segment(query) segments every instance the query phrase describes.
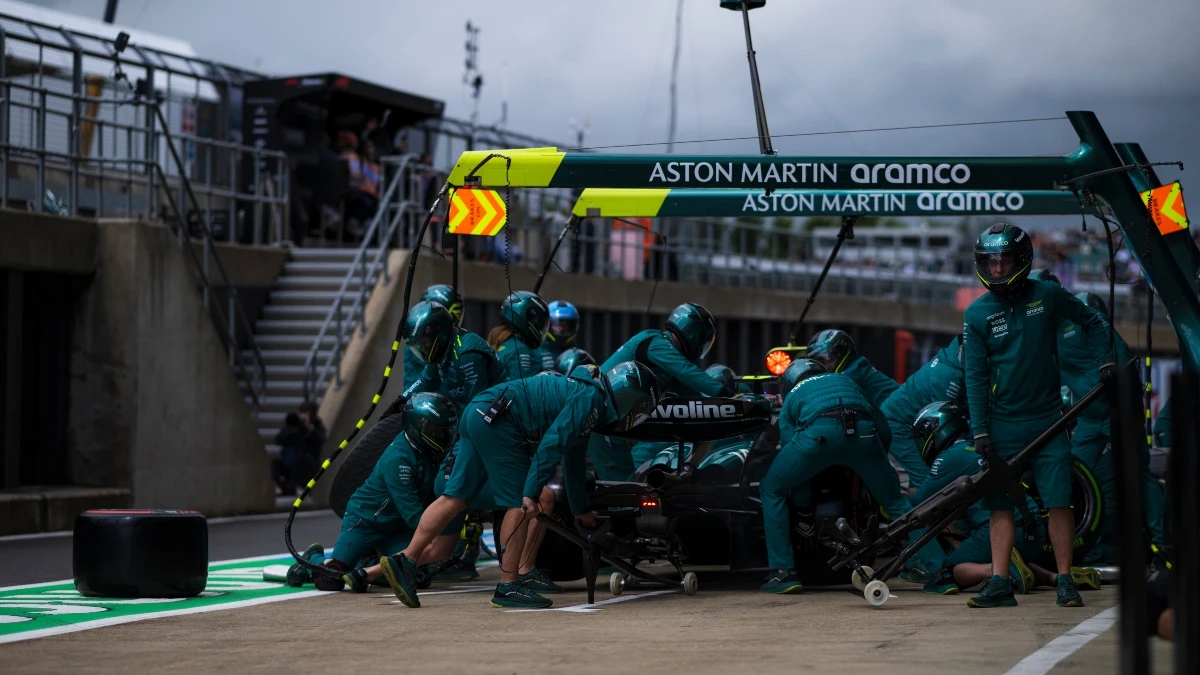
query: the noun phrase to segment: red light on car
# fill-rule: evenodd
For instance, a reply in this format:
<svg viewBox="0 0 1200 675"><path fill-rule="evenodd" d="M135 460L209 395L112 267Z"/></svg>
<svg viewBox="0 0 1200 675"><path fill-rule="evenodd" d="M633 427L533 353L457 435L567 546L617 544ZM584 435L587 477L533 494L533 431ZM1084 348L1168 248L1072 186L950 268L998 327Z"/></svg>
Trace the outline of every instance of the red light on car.
<svg viewBox="0 0 1200 675"><path fill-rule="evenodd" d="M772 375L781 376L786 370L792 361L791 355L787 352L782 350L776 350L769 352L766 358L766 368Z"/></svg>
<svg viewBox="0 0 1200 675"><path fill-rule="evenodd" d="M646 497L642 499L641 504L642 508L657 508L660 504L658 498Z"/></svg>

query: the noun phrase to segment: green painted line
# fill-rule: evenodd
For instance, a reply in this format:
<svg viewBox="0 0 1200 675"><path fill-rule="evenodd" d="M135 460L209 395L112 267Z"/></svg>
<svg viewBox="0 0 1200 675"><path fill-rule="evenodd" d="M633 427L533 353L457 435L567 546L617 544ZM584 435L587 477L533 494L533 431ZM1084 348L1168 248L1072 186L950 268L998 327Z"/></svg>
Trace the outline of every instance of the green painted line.
<svg viewBox="0 0 1200 675"><path fill-rule="evenodd" d="M211 564L206 590L198 597L175 599L113 599L85 597L79 594L71 581L0 588L0 643L13 642L155 618L221 610L326 594L310 585L300 588L292 588L280 583L262 581L262 572L265 565L278 564L289 565L293 562L290 556L283 555L221 562Z"/></svg>

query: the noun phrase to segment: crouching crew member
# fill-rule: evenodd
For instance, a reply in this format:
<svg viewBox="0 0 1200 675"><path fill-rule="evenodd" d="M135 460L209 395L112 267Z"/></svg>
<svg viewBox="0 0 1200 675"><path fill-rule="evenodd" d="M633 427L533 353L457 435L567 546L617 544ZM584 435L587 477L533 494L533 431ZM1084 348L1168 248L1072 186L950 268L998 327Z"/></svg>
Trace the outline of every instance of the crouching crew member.
<svg viewBox="0 0 1200 675"><path fill-rule="evenodd" d="M401 553L380 559L383 571L398 598L408 607L419 607L416 560L443 529L489 484L496 505L506 510L496 541L501 559L501 580L490 603L498 607L540 608L549 606L551 601L530 588L519 572L524 558L527 524L540 510L539 497L558 463L562 465L563 481L571 511L584 525L595 526L585 487L585 450L592 431L610 426L627 430L648 418L660 398L651 370L628 361L603 372L593 366L579 368L571 376L541 375L498 385L478 395L463 412L456 460L445 490L426 510L408 547Z"/></svg>
<svg viewBox="0 0 1200 675"><path fill-rule="evenodd" d="M940 350L934 358L914 373L884 401L881 411L888 422L892 435L889 453L901 466L908 476L910 491L916 491L928 476L929 468L922 459L919 442L914 443L912 421L923 408L931 403L944 400L965 402L963 386L962 354L960 336L955 336L948 345Z"/></svg>
<svg viewBox="0 0 1200 675"><path fill-rule="evenodd" d="M806 357L821 362L828 372L842 374L850 378L867 396L875 410L880 410L886 400L899 386L895 380L876 369L865 357L858 354L852 338L842 330L828 329L819 332L812 337L807 348Z"/></svg>
<svg viewBox="0 0 1200 675"><path fill-rule="evenodd" d="M1115 376L1116 368L1108 348L1108 336L1104 321L1058 284L1028 279L1034 251L1028 234L1011 224L999 223L981 233L975 248L977 274L988 291L967 308L964 318L964 377L975 448L985 458L1009 459L1053 424L1063 414L1056 333L1065 320L1075 322L1086 336L1087 350L1105 379ZM1049 511L1049 532L1057 567L1058 605L1075 607L1084 605L1070 574L1074 522L1070 506L1070 439L1065 431L1049 442L1032 460L1032 472L1044 507ZM968 603L971 607L995 607L1015 604L1012 583L1007 573L1015 540L1014 506L1002 491L996 490L984 497L984 507L989 510L993 576Z"/></svg>
<svg viewBox="0 0 1200 675"><path fill-rule="evenodd" d="M796 489L796 502L808 501L808 483L818 473L831 466L844 466L856 472L872 495L893 519L908 511L908 504L903 498L896 473L888 462L881 438L889 433L887 424L859 387L847 375L828 372L822 363L806 357L793 362L783 374L780 389L785 396L778 420L782 448L759 485L763 511L769 564L773 570L761 590L773 593L793 593L802 591L802 584L796 573L790 533L788 498Z"/></svg>

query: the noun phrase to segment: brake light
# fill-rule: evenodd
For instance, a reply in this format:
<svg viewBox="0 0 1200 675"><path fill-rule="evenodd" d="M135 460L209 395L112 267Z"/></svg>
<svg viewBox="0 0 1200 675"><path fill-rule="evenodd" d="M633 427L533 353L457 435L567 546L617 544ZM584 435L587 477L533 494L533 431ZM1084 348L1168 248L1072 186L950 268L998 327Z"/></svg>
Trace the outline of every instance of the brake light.
<svg viewBox="0 0 1200 675"><path fill-rule="evenodd" d="M791 355L785 351L781 350L775 350L768 353L766 360L766 368L772 375L781 376L786 370L792 361Z"/></svg>
<svg viewBox="0 0 1200 675"><path fill-rule="evenodd" d="M653 497L644 497L641 502L642 508L657 508L660 504L658 499Z"/></svg>

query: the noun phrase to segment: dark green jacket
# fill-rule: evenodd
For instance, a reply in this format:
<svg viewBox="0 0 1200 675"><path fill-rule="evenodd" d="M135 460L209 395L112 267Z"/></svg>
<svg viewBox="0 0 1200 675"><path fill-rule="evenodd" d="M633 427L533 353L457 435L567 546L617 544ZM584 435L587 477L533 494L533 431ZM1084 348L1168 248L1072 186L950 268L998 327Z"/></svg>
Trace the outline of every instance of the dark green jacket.
<svg viewBox="0 0 1200 675"><path fill-rule="evenodd" d="M551 356L551 358L555 359L568 349L576 346L575 342L577 336L572 336L568 339L560 339L548 332L541 345L541 349Z"/></svg>
<svg viewBox="0 0 1200 675"><path fill-rule="evenodd" d="M956 336L948 345L940 350L934 358L914 373L888 397L881 407L882 413L889 419L911 425L922 408L936 401L959 401L965 397L963 383L963 370L959 360L960 338Z"/></svg>
<svg viewBox="0 0 1200 675"><path fill-rule="evenodd" d="M1061 325L1058 335L1059 360L1062 384L1068 387L1076 401L1100 383L1099 366L1114 359L1099 362L1089 349L1089 344L1081 327L1073 321L1066 321ZM1087 408L1079 418L1080 422L1101 423L1106 430L1110 424L1109 406L1106 397L1101 397ZM1127 344L1120 334L1115 334L1116 352L1115 363L1122 364L1132 358ZM1106 352L1109 344L1109 323L1106 315L1091 307L1085 305L1088 312L1095 314L1102 323L1104 328Z"/></svg>
<svg viewBox="0 0 1200 675"><path fill-rule="evenodd" d="M352 495L346 507L345 516L361 518L377 529L386 532L415 531L425 506L433 499L435 468L423 454L415 451L409 444L404 435L399 434L380 457L368 478Z"/></svg>
<svg viewBox="0 0 1200 675"><path fill-rule="evenodd" d="M639 346L646 342L645 357L648 362L644 364L650 367L657 379L660 390L673 392L679 396L697 395L702 396L732 396L734 392L726 391L723 385L686 358L665 335L662 330L648 329L637 334L618 349L601 366L606 371L620 363L637 359Z"/></svg>
<svg viewBox="0 0 1200 675"><path fill-rule="evenodd" d="M453 345L439 365L429 364L425 366L419 379L404 391L406 396L422 392L440 393L450 399L460 410L480 392L497 383L505 381L505 372L497 357L485 340L472 332L459 328Z"/></svg>
<svg viewBox="0 0 1200 675"><path fill-rule="evenodd" d="M787 393L778 419L781 447L786 446L798 432L807 427L825 412L840 408L849 408L857 410L874 423L876 434L886 447L890 442L890 430L885 420L858 385L843 373L825 373L804 379Z"/></svg>
<svg viewBox="0 0 1200 675"><path fill-rule="evenodd" d="M541 348L535 349L528 348L516 335L510 337L498 346L495 352L505 371L507 380L516 380L536 375L541 372L555 369L554 358Z"/></svg>
<svg viewBox="0 0 1200 675"><path fill-rule="evenodd" d="M865 357L860 355L838 372L851 378L869 398L876 409L880 409L888 398L899 386L897 382L873 367Z"/></svg>
<svg viewBox="0 0 1200 675"><path fill-rule="evenodd" d="M989 433L989 426L993 420L1001 422L1026 421L1045 417L1062 408L1058 357L1058 328L1067 320L1082 326L1087 342L1088 350L1099 365L1113 361L1108 352L1108 333L1104 322L1082 302L1058 284L1027 279L1021 296L1007 299L990 292L975 300L965 311L963 332L965 385L973 431L976 437Z"/></svg>
<svg viewBox="0 0 1200 675"><path fill-rule="evenodd" d="M419 378L426 365L409 349L403 348L403 362L404 366L403 379L403 387L406 390Z"/></svg>

